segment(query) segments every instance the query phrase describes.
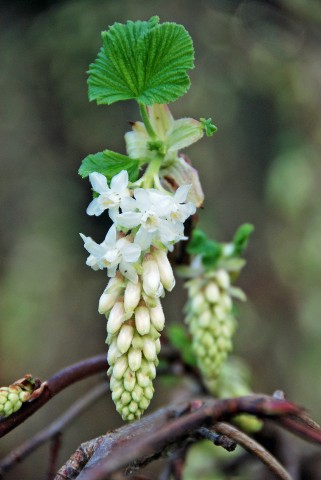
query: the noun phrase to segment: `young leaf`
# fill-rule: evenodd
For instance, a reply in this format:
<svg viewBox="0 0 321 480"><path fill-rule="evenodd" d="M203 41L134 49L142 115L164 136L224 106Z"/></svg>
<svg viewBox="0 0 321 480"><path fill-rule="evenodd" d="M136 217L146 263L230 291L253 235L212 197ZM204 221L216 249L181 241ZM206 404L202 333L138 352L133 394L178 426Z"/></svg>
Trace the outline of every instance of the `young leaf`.
<svg viewBox="0 0 321 480"><path fill-rule="evenodd" d="M87 177L90 173L97 172L106 176L109 181L110 179L123 170L127 171L129 176L129 180L133 182L138 178L140 162L138 159L133 159L115 152L108 150L89 155L83 160L78 172L83 178Z"/></svg>
<svg viewBox="0 0 321 480"><path fill-rule="evenodd" d="M192 236L187 248L188 253L195 255L201 255L203 265L207 268L213 268L216 264L222 253L222 245L212 240L208 239L207 235L202 230L198 229L193 229Z"/></svg>
<svg viewBox="0 0 321 480"><path fill-rule="evenodd" d="M245 249L248 243L250 235L251 235L254 230L254 226L251 224L242 224L238 229L235 234L233 239L234 249L234 254L237 255L241 255Z"/></svg>
<svg viewBox="0 0 321 480"><path fill-rule="evenodd" d="M186 93L190 85L190 81L186 71L194 67L194 52L191 38L183 26L172 23L158 24L158 17L153 17L148 21L129 21L125 24L116 23L110 27L108 31L102 32L103 45L95 62L90 65L88 82L89 88L89 100L96 100L98 104L111 104L119 100L135 99L140 103L147 105L155 103L164 104L175 100Z"/></svg>

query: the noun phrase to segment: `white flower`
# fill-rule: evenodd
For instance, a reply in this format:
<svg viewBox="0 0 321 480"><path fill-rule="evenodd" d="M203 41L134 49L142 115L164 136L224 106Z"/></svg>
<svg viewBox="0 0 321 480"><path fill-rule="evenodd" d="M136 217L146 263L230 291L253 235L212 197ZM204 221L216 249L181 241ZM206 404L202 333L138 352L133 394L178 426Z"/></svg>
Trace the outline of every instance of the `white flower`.
<svg viewBox="0 0 321 480"><path fill-rule="evenodd" d="M135 236L135 243L139 245L142 250L146 250L155 242L159 241L169 249L172 250L172 245L182 239L187 239L184 236L184 226L178 217L186 219L186 213L183 207L188 205L180 205L181 197L184 192L180 191L176 197L159 191L155 189L145 189L139 188L134 191L135 198L126 198L122 203L122 213L115 217L116 222L123 227L130 228L140 227ZM174 222L172 218L173 214L175 218ZM187 191L185 197L186 199Z"/></svg>
<svg viewBox="0 0 321 480"><path fill-rule="evenodd" d="M141 253L141 248L136 244L132 243L125 237L121 238L117 240L115 224L113 225L108 232L104 240L101 244L98 244L90 237L80 234L84 242L84 246L90 254L85 263L95 270L107 268L108 277L114 277L118 266L121 273L130 280L135 283L138 281L138 276L134 266L132 264L138 260Z"/></svg>
<svg viewBox="0 0 321 480"><path fill-rule="evenodd" d="M168 218L171 221L175 223L178 222L184 223L187 218L195 213L196 209L195 205L191 202L187 203L184 203L190 189L191 185L182 185L177 189L175 193L171 198L171 203L170 212Z"/></svg>
<svg viewBox="0 0 321 480"><path fill-rule="evenodd" d="M109 188L105 175L95 172L90 174L89 179L95 192L99 193L98 197L94 198L87 208L87 214L99 216L104 210L109 209L109 215L112 220L119 211L119 208L124 198L129 197L128 182L128 172L124 170L112 178Z"/></svg>

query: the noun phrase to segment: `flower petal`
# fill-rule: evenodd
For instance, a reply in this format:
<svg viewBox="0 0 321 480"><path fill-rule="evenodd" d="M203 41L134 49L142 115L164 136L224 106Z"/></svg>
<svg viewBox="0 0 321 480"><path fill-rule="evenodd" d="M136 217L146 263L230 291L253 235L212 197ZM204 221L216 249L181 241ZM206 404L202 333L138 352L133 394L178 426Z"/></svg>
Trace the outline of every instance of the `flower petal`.
<svg viewBox="0 0 321 480"><path fill-rule="evenodd" d="M174 197L175 201L179 203L181 203L185 202L186 198L191 187L191 185L181 185L176 191Z"/></svg>
<svg viewBox="0 0 321 480"><path fill-rule="evenodd" d="M128 173L126 170L122 170L122 171L113 177L111 181L110 188L115 192L119 194L123 193L126 188L127 188L128 184Z"/></svg>
<svg viewBox="0 0 321 480"><path fill-rule="evenodd" d="M89 179L92 185L94 191L95 191L100 194L106 193L109 189L107 182L107 180L105 176L97 172L92 172L94 173L89 174Z"/></svg>
<svg viewBox="0 0 321 480"><path fill-rule="evenodd" d="M141 221L141 213L137 213L133 212L129 211L131 212L127 212L120 214L116 215L116 220L119 225L126 228L131 228L135 227L139 225Z"/></svg>
<svg viewBox="0 0 321 480"><path fill-rule="evenodd" d="M102 205L99 200L99 198L94 198L88 206L86 212L89 215L93 215L98 216L102 213L103 213L105 209Z"/></svg>
<svg viewBox="0 0 321 480"><path fill-rule="evenodd" d="M136 284L138 281L138 275L135 269L131 264L124 261L122 261L119 266L120 272L128 279L132 282Z"/></svg>

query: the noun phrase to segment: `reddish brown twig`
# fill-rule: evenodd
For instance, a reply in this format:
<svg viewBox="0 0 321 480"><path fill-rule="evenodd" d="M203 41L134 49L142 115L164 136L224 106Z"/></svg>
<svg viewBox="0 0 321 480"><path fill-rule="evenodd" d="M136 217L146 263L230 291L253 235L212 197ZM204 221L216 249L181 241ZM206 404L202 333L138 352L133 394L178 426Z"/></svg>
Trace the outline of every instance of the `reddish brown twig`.
<svg viewBox="0 0 321 480"><path fill-rule="evenodd" d="M36 399L31 402L26 402L19 411L0 421L0 437L2 437L23 422L45 404L54 396L67 387L74 383L94 374L104 371L108 368L106 357L104 354L93 357L87 359L74 364L60 371L47 380L44 385L43 391Z"/></svg>
<svg viewBox="0 0 321 480"><path fill-rule="evenodd" d="M104 383L98 385L90 390L90 391L78 400L65 412L50 425L39 432L34 436L10 452L7 456L0 460L0 477L5 473L12 469L16 464L20 462L47 441L59 434L76 418L104 394L108 389L108 383ZM55 477L52 474L50 478ZM56 473L56 469L53 471Z"/></svg>
<svg viewBox="0 0 321 480"><path fill-rule="evenodd" d="M291 477L288 473L278 461L264 448L257 442L250 437L233 426L222 422L217 422L213 427L215 431L220 433L232 439L240 445L246 450L261 460L269 469L273 473L281 480L291 480Z"/></svg>
<svg viewBox="0 0 321 480"><path fill-rule="evenodd" d="M255 395L233 399L218 400L210 399L205 401L195 400L193 402L165 409L143 418L140 422L135 422L101 438L99 445L92 454L85 467L76 480L101 480L107 478L115 472L122 469L131 469L139 467L167 452L169 447L173 450L173 445L181 448L185 440L195 433L201 426L211 426L219 420L227 419L238 413L249 413L264 418L270 418L276 420L283 417L301 418L301 409L287 401L265 396ZM64 480L77 478L68 476L68 462L58 473L56 480ZM321 430L319 430L319 437L313 436L313 439L321 444ZM307 430L305 434L311 439Z"/></svg>

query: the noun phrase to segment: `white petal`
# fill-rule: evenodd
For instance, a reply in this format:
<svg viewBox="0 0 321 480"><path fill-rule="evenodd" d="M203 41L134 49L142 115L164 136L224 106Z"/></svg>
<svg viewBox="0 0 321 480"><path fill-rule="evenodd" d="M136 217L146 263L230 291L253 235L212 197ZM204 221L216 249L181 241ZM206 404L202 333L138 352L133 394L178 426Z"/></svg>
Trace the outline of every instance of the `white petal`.
<svg viewBox="0 0 321 480"><path fill-rule="evenodd" d="M118 224L122 226L127 228L131 228L135 227L139 225L141 221L141 213L127 212L115 216Z"/></svg>
<svg viewBox="0 0 321 480"><path fill-rule="evenodd" d="M115 225L112 225L112 226L107 233L103 243L105 247L114 247L116 243L116 229Z"/></svg>
<svg viewBox="0 0 321 480"><path fill-rule="evenodd" d="M128 262L136 262L138 259L141 253L141 249L139 245L131 243L126 244L123 248L122 246L121 252L125 261Z"/></svg>
<svg viewBox="0 0 321 480"><path fill-rule="evenodd" d="M142 188L138 188L134 190L134 195L137 201L138 205L139 208L145 210L149 209L150 205L150 200L149 191Z"/></svg>
<svg viewBox="0 0 321 480"><path fill-rule="evenodd" d="M136 234L134 242L140 246L142 251L143 251L149 248L152 243L154 235L154 233L151 233L146 230L142 227L141 227Z"/></svg>
<svg viewBox="0 0 321 480"><path fill-rule="evenodd" d="M191 185L181 185L176 191L174 197L175 201L179 203L181 203L185 202L186 198L191 187Z"/></svg>
<svg viewBox="0 0 321 480"><path fill-rule="evenodd" d="M89 175L89 179L92 185L94 191L95 191L100 194L105 193L109 190L106 177L98 172L94 172Z"/></svg>
<svg viewBox="0 0 321 480"><path fill-rule="evenodd" d="M134 211L138 208L136 200L130 197L126 197L122 199L121 204L121 208L123 212L123 213L129 211Z"/></svg>
<svg viewBox="0 0 321 480"><path fill-rule="evenodd" d="M120 194L127 188L128 184L128 173L126 170L122 170L121 172L112 178L110 186L111 190L112 190L117 193Z"/></svg>
<svg viewBox="0 0 321 480"><path fill-rule="evenodd" d="M88 206L86 212L88 215L92 215L99 216L105 209L101 204L99 200L99 198L94 198Z"/></svg>
<svg viewBox="0 0 321 480"><path fill-rule="evenodd" d="M119 267L120 271L127 279L136 284L138 281L138 275L136 270L133 265L124 261L121 261Z"/></svg>

